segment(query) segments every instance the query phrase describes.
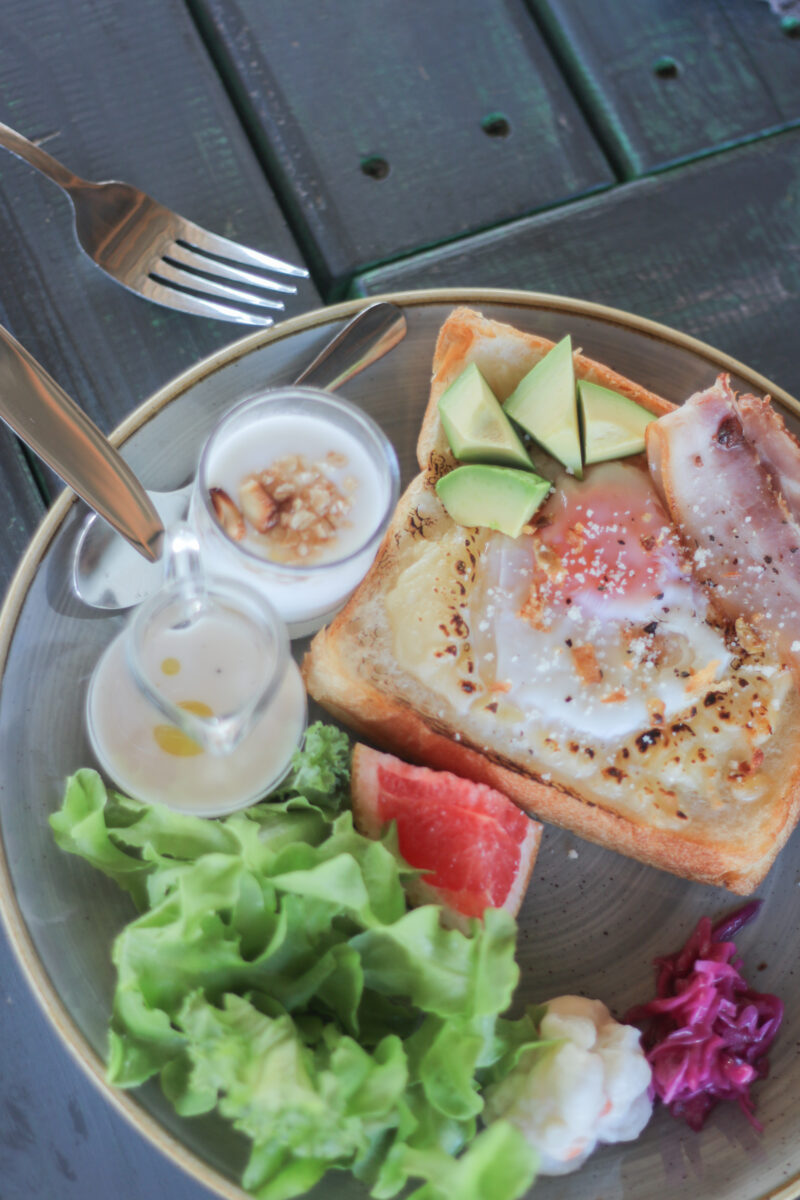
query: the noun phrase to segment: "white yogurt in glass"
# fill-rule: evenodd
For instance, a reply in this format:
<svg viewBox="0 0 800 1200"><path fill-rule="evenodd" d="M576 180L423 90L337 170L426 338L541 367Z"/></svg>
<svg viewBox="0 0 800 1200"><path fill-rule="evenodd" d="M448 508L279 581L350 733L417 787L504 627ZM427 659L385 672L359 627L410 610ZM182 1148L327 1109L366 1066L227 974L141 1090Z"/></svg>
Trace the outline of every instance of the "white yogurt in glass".
<svg viewBox="0 0 800 1200"><path fill-rule="evenodd" d="M217 426L202 454L191 502L190 519L198 537L205 571L242 580L265 595L285 621L293 638L313 632L340 608L369 569L396 504L399 487L399 469L392 445L376 424L364 412L340 398L314 389L294 387L274 390L236 406ZM270 534L260 534L245 520L243 538L234 541L222 528L211 498L212 489L221 489L238 507L241 482L296 454L320 469L349 505L344 519L336 527L335 534L305 561L276 561Z"/></svg>

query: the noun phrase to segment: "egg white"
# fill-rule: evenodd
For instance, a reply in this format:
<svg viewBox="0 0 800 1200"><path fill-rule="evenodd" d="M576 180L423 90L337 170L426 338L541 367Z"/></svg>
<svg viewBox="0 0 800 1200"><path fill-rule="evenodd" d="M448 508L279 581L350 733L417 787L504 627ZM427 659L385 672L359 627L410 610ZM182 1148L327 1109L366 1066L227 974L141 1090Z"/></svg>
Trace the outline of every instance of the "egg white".
<svg viewBox="0 0 800 1200"><path fill-rule="evenodd" d="M651 726L654 709L667 721L692 705L692 676L705 668L709 687L727 670L732 657L719 631L708 623L705 598L690 578L680 575L666 582L658 598L639 599L628 617L619 602L609 614L577 601L565 609L548 611L545 629L536 628L522 614L534 575L531 539L492 534L485 542L469 604L469 622L478 676L488 691L501 689L506 701L529 719L597 739L620 739ZM578 671L572 648L591 645L603 679L587 684ZM667 649L660 663L650 660L651 641L642 629L656 621L662 649Z"/></svg>

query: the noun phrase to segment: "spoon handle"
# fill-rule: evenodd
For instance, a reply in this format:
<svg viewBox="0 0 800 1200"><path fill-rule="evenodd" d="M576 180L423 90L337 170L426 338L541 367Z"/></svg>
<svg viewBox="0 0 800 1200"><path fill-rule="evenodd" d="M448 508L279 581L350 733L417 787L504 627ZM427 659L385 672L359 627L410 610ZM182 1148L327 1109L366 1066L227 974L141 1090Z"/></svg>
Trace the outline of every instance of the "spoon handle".
<svg viewBox="0 0 800 1200"><path fill-rule="evenodd" d="M364 309L348 322L294 381L296 385L309 385L325 390L334 390L383 356L404 338L407 328L406 316L399 307L387 301L378 301Z"/></svg>
<svg viewBox="0 0 800 1200"><path fill-rule="evenodd" d="M33 357L0 325L0 418L81 497L102 516L148 560L156 561L160 555L164 528L151 499L118 452L78 406Z"/></svg>

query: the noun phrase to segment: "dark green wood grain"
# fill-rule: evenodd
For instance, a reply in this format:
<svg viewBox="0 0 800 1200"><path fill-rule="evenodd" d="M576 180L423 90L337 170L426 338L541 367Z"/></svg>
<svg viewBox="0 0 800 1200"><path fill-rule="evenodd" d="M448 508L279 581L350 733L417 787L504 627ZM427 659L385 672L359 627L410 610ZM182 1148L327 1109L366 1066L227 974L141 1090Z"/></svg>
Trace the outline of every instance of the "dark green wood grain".
<svg viewBox="0 0 800 1200"><path fill-rule="evenodd" d="M298 261L300 253L182 0L4 0L0 6L0 118L30 137L42 137L49 150L87 178L126 178L206 226ZM105 430L113 427L136 404L173 375L246 332L242 327L171 312L151 305L110 281L82 255L74 240L69 203L52 184L0 150L0 318ZM0 1190L3 1200L113 1196L120 1200L208 1200L210 1193L148 1143L110 1106L82 1073L38 1007L0 931ZM28 465L13 437L0 427L0 486L4 515L0 523L0 592L4 589L44 509ZM317 289L308 284L289 310L295 312L318 306ZM82 704L80 689L62 700L67 705Z"/></svg>
<svg viewBox="0 0 800 1200"><path fill-rule="evenodd" d="M331 299L355 271L569 199L609 184L614 178L521 0L277 0L191 0L191 4L267 165L297 222Z"/></svg>
<svg viewBox="0 0 800 1200"><path fill-rule="evenodd" d="M302 260L280 209L182 0L138 0L134 6L111 0L6 0L0 6L0 118L31 138L41 138L46 148L78 173L93 179L121 178L135 184L202 225L295 261ZM161 384L208 353L249 332L246 327L177 313L151 304L114 283L91 263L74 241L70 203L54 185L25 164L0 149L0 298L16 336L106 430ZM300 294L286 306L289 314L318 306L319 298L313 284L302 284Z"/></svg>
<svg viewBox="0 0 800 1200"><path fill-rule="evenodd" d="M21 973L5 933L0 928L0 1194L4 1200L29 1200L48 1197L113 1197L117 1200L146 1200L165 1195L174 1200L210 1200L211 1193L184 1174L144 1139L109 1105L79 1068L42 1012ZM19 443L4 426L0 426L0 493L3 515L0 519L0 598L5 592L22 553L46 509ZM0 323L9 328L9 316L0 302ZM74 696L64 696L64 704L79 703Z"/></svg>
<svg viewBox="0 0 800 1200"><path fill-rule="evenodd" d="M3 1200L167 1200L212 1200L212 1193L187 1175L145 1139L102 1097L95 1085L80 1070L39 1007L20 972L4 932L0 928L0 1010L2 1017L0 1048L0 1190Z"/></svg>
<svg viewBox="0 0 800 1200"><path fill-rule="evenodd" d="M623 178L634 177L800 121L800 42L760 0L660 0L654 4L635 0L527 0L608 152Z"/></svg>
<svg viewBox="0 0 800 1200"><path fill-rule="evenodd" d="M613 190L603 196L517 223L362 276L355 289L361 295L408 288L446 286L503 286L569 295L603 303L655 319L690 333L737 357L796 395L800 395L800 360L797 331L800 326L800 131L790 131Z"/></svg>
<svg viewBox="0 0 800 1200"><path fill-rule="evenodd" d="M20 558L35 529L45 512L45 503L28 459L19 442L6 426L0 423L0 496L2 503L0 522L0 599L4 593ZM8 316L0 303L0 323L8 329L10 324Z"/></svg>
<svg viewBox="0 0 800 1200"><path fill-rule="evenodd" d="M4 426L0 428L0 495L2 499L2 514L0 518L0 594L1 598L32 535L45 512L45 505L35 482L30 466L22 454L12 434Z"/></svg>

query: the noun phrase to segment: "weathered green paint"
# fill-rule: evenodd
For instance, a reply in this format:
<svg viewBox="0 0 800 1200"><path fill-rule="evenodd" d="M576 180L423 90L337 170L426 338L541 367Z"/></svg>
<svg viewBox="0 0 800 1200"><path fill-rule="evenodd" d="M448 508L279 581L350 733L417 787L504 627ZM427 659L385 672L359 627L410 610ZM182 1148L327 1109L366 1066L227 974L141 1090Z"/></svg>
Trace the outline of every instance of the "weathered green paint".
<svg viewBox="0 0 800 1200"><path fill-rule="evenodd" d="M3 516L0 520L0 597L2 597L19 560L32 534L45 512L45 503L27 456L17 438L0 422L0 495L3 501ZM11 327L8 315L0 301L0 324L7 328Z"/></svg>
<svg viewBox="0 0 800 1200"><path fill-rule="evenodd" d="M614 178L522 0L269 0L191 0L191 4L297 228L303 230L306 249L323 272L329 300L358 271L373 263L393 259L609 185ZM510 124L508 136L488 135L482 125L492 113L501 113ZM363 171L362 164L383 158L390 168L379 176Z"/></svg>
<svg viewBox="0 0 800 1200"><path fill-rule="evenodd" d="M744 361L795 394L800 394L800 365L794 332L800 325L800 131L790 131L615 189L605 195L522 221L362 276L353 291L369 294L418 286L507 286L580 297L628 310L693 334Z"/></svg>
<svg viewBox="0 0 800 1200"><path fill-rule="evenodd" d="M527 0L589 116L608 154L623 177L631 178L679 161L689 159L800 121L800 44L763 3L752 0L658 0L658 4L633 0ZM664 67L672 59L675 68Z"/></svg>
<svg viewBox="0 0 800 1200"><path fill-rule="evenodd" d="M303 260L194 25L182 4L143 0L127 7L111 0L64 4L43 0L5 0L0 7L0 116L31 138L47 137L46 148L87 179L127 179L201 224L298 262ZM69 201L52 183L0 149L0 300L16 335L105 430L114 426L139 402L173 375L248 331L244 327L164 310L128 292L99 271L75 244ZM315 286L306 283L286 307L289 314L318 306Z"/></svg>

